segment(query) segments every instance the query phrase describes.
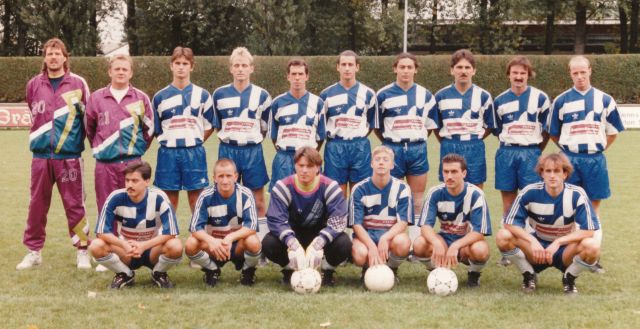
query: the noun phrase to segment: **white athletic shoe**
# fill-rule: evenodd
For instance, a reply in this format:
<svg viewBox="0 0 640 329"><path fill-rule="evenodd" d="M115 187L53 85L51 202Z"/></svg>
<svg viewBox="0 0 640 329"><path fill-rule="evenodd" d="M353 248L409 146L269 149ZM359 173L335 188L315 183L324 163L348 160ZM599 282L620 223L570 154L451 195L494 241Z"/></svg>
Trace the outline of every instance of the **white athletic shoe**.
<svg viewBox="0 0 640 329"><path fill-rule="evenodd" d="M91 269L92 267L89 254L87 250L83 249L79 249L77 252L77 268L80 269Z"/></svg>
<svg viewBox="0 0 640 329"><path fill-rule="evenodd" d="M202 269L202 267L198 264L192 261L189 262L189 267L193 269Z"/></svg>
<svg viewBox="0 0 640 329"><path fill-rule="evenodd" d="M106 272L110 270L101 264L98 264L95 269L96 272Z"/></svg>
<svg viewBox="0 0 640 329"><path fill-rule="evenodd" d="M35 266L41 265L42 261L42 257L40 251L29 251L29 252L23 259L16 267L16 270L22 270L31 268Z"/></svg>

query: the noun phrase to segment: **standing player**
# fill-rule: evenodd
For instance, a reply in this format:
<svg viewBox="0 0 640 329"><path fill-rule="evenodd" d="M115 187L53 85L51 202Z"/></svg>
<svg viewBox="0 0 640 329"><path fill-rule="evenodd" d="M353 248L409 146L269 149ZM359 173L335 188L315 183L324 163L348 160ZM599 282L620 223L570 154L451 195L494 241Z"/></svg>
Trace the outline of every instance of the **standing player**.
<svg viewBox="0 0 640 329"><path fill-rule="evenodd" d="M349 203L349 225L353 227L355 235L352 248L352 258L355 265L363 267L362 276L368 267L385 263L393 270L397 278L397 268L408 257L411 241L406 232L407 224L413 221L411 190L407 184L391 175L391 171L394 165L394 152L386 146L378 146L373 152L371 165L374 174L354 186Z"/></svg>
<svg viewBox="0 0 640 329"><path fill-rule="evenodd" d="M550 137L562 150L566 154L574 169L573 174L568 177L567 182L583 187L592 203L596 216L598 216L601 201L611 196L607 166L604 151L612 145L616 138L618 133L624 129L615 101L611 96L592 86L590 80L592 70L590 63L584 56L574 56L569 63L570 76L573 82L573 87L561 94L554 100L548 126ZM594 237L599 244L602 242L602 229L596 231ZM598 264L598 272L603 272L602 267Z"/></svg>
<svg viewBox="0 0 640 329"><path fill-rule="evenodd" d="M479 280L481 272L489 258L489 247L483 236L491 235L491 225L488 206L481 188L464 181L467 171L466 160L459 154L449 154L442 158L442 172L445 179L444 183L430 189L427 196L418 224L421 228L422 235L414 241L414 254L423 262L427 264L428 269L435 267L451 267L457 265L459 261L469 265L467 286L472 288L479 286ZM440 219L440 232L436 233L434 230L436 219Z"/></svg>
<svg viewBox="0 0 640 329"><path fill-rule="evenodd" d="M215 127L218 131L220 142L218 159L228 158L234 161L237 167L239 176L244 186L252 190L260 219L265 216L264 186L269 180L263 155L262 142L267 129L269 117L269 107L271 103L271 97L267 91L251 83L250 78L254 70L253 57L249 51L243 47L235 48L230 57L230 72L233 77L233 82L218 88L212 93L215 113Z"/></svg>
<svg viewBox="0 0 640 329"><path fill-rule="evenodd" d="M91 253L98 263L116 273L110 288L117 289L133 285L135 276L134 270L142 266L146 266L152 270L152 280L159 288L172 288L173 284L169 279L167 272L170 268L180 263L182 255L182 244L178 236L178 229L176 216L168 198L160 189L149 187L151 175L151 168L147 162L130 163L124 170L125 180L125 188L113 191L108 197L100 214L95 232L98 238L92 242L90 249ZM116 221L119 223L117 233L114 229Z"/></svg>
<svg viewBox="0 0 640 329"><path fill-rule="evenodd" d="M69 71L69 55L63 42L59 39L54 38L47 41L43 47L43 63L42 72L30 80L26 87L26 100L32 115L32 123L29 136L30 149L33 153L31 168L30 203L26 227L24 233L23 243L30 251L16 267L18 271L42 264L41 250L45 243L47 216L51 201L53 185L57 184L62 200L68 225L68 231L73 245L77 247L77 268L84 269L91 269L90 258L86 250L89 237L89 227L85 216L83 180L83 162L81 156L84 146L85 131L82 123L85 115L85 105L89 96L89 89L85 80Z"/></svg>
<svg viewBox="0 0 640 329"><path fill-rule="evenodd" d="M525 293L533 292L536 287L536 274L550 266L555 267L564 273L562 280L565 294L577 293L575 280L583 270L595 270L596 262L600 253L600 244L593 238L595 230L599 230L599 222L593 211L592 206L583 188L565 182L574 170L565 155L555 153L540 157L536 169L537 173L542 176L543 182L531 184L520 192L504 222L504 228L497 233L496 242L502 254L518 267L523 276L522 288ZM524 229L527 221L533 229L534 233L527 233Z"/></svg>
<svg viewBox="0 0 640 329"><path fill-rule="evenodd" d="M549 106L549 100L547 95L539 89L528 85L528 79L534 77L535 73L529 60L523 56L515 56L507 65L507 74L511 87L494 99L495 120L496 119L494 134L498 136L500 142L500 146L495 155L495 188L501 191L503 210L503 218L506 216L519 190L530 184L541 180L534 169L537 161L548 140L548 135L545 130ZM499 265L509 265L508 260L504 258L499 261Z"/></svg>
<svg viewBox="0 0 640 329"><path fill-rule="evenodd" d="M468 173L465 180L481 188L486 180L486 167L484 138L490 134L490 129L494 128L495 121L491 95L486 91L473 83L472 78L476 72L475 59L472 53L465 49L457 50L452 56L450 73L454 78L454 83L438 91L435 96L439 130L436 130L436 136L441 141L440 155L441 163L439 175L440 181L443 181L442 166L442 158L448 154L453 153L463 155L468 165Z"/></svg>
<svg viewBox="0 0 640 329"><path fill-rule="evenodd" d="M280 95L273 100L269 115L269 128L268 132L273 142L277 152L272 164L272 177L270 185L270 191L278 181L294 173L294 153L302 147L309 146L319 150L326 136L325 127L325 117L326 109L323 100L306 90L306 83L309 78L308 65L302 58L293 58L288 61L287 68L287 78L290 84L290 90Z"/></svg>
<svg viewBox="0 0 640 329"><path fill-rule="evenodd" d="M96 91L92 94L87 105L86 126L87 136L93 149L93 155L96 159L95 176L95 188L98 213L101 213L104 203L111 192L124 187L124 178L123 171L130 162L140 162L140 158L146 151L153 137L153 116L148 96L142 91L130 85L130 81L133 76L133 62L131 57L124 55L116 55L110 59L108 73L112 82L107 86Z"/></svg>
<svg viewBox="0 0 640 329"><path fill-rule="evenodd" d="M337 181L346 197L347 193L347 184L350 183L350 189L358 182L371 176L371 146L367 137L372 129L378 129L376 96L373 90L356 80L356 74L360 68L360 62L356 53L348 49L340 54L336 64L336 68L340 75L340 81L322 91L319 97L325 101L327 109L326 118L327 142L324 155L325 159L324 173L328 177Z"/></svg>
<svg viewBox="0 0 640 329"><path fill-rule="evenodd" d="M193 262L201 266L204 273L204 282L211 287L216 285L220 275L222 266L229 260L233 262L237 270L242 270L240 280L241 284L249 286L255 284L255 270L261 255L261 244L256 232L258 228L258 220L256 206L251 191L245 187L237 183L238 173L234 162L229 159L219 159L215 165L214 170L214 186L206 188L199 197L190 225L191 236L187 240L185 246L185 253Z"/></svg>
<svg viewBox="0 0 640 329"><path fill-rule="evenodd" d="M379 129L375 132L384 145L392 149L395 155L394 164L390 174L399 179L406 178L411 190L414 203L414 214L419 213L427 181L427 173L429 169L427 154L427 139L432 130L436 129L437 113L434 108L435 102L430 91L413 82L419 66L416 56L410 53L402 53L396 56L393 66L396 77L396 81L384 87L377 92L377 100L379 107Z"/></svg>
<svg viewBox="0 0 640 329"><path fill-rule="evenodd" d="M206 152L202 145L213 132L214 115L211 96L205 89L191 83L190 76L195 64L194 56L191 49L179 46L174 49L171 59L170 67L173 77L172 83L156 93L152 102L154 117L155 134L160 145L157 157L157 167L154 184L166 193L175 209L178 208L180 190L187 190L189 205L193 213L195 203L203 188L210 184L207 175Z"/></svg>
<svg viewBox="0 0 640 329"><path fill-rule="evenodd" d="M266 257L283 268L283 283L288 284L294 270L307 267L304 261L313 268L322 267L322 285L334 286L334 272L336 267L348 258L352 247L349 237L343 232L347 224L347 211L345 199L337 183L323 175L319 174L322 162L319 152L307 146L299 149L295 154L295 174L278 181L273 188L267 215L267 221L270 232L263 239L263 251Z"/></svg>

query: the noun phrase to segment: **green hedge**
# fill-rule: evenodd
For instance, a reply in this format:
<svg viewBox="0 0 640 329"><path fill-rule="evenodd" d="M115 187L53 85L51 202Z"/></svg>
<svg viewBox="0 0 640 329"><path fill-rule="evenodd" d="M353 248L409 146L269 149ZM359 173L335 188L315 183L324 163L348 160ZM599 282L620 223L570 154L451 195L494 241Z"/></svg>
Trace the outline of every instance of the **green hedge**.
<svg viewBox="0 0 640 329"><path fill-rule="evenodd" d="M618 103L640 103L640 55L599 55L589 57L592 62L593 69L592 84L614 96ZM14 58L0 58L0 102L24 102L24 89L28 80L40 70L41 58ZM530 83L548 93L550 97L554 97L571 86L571 81L568 74L567 63L570 57L562 55L544 56L530 56L538 75ZM170 82L169 57L137 57L135 61L133 84L146 92L151 96ZM505 74L505 66L511 56L477 56L477 74L473 82L489 91L492 95L497 95L509 87ZM288 89L286 78L286 63L289 57L257 57L256 68L252 81L267 89L274 97ZM434 92L453 82L449 73L449 56L445 55L419 56L420 67L416 81ZM230 81L227 57L197 57L193 78L194 83L211 90ZM363 57L359 79L374 89L382 87L395 79L391 66L394 57ZM71 59L72 71L86 78L92 91L109 83L106 58L97 58L80 57ZM335 56L306 57L310 65L310 77L308 89L316 93L337 80L337 73L335 69Z"/></svg>

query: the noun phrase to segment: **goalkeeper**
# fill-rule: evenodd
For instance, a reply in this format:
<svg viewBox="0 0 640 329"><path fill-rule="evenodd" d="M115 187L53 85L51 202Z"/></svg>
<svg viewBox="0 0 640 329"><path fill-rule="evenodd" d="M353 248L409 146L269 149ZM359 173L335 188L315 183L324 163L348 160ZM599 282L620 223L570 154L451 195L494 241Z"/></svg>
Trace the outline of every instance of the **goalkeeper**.
<svg viewBox="0 0 640 329"><path fill-rule="evenodd" d="M302 147L296 151L294 158L295 174L278 181L273 188L267 213L267 223L270 231L262 241L264 255L273 262L283 267L283 284L289 284L293 271L309 267L313 268L322 267L322 286L334 286L335 268L349 257L352 248L350 238L343 232L347 224L347 212L345 199L338 183L319 173L322 163L321 155L313 147Z"/></svg>

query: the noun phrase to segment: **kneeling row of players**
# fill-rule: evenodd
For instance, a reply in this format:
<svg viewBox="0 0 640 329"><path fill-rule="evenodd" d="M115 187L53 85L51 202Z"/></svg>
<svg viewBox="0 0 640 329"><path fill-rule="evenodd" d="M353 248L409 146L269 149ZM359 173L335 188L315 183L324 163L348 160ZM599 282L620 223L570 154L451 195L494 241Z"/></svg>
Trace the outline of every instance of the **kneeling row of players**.
<svg viewBox="0 0 640 329"><path fill-rule="evenodd" d="M430 270L436 267L454 267L460 262L468 265L468 287L479 287L481 272L489 258L489 247L484 237L492 234L488 207L482 190L464 181L467 163L461 155L449 154L443 158L443 183L432 188L428 193L421 212L415 221L422 233L411 243L406 227L414 222L411 193L408 184L389 175L394 163L394 152L386 146L379 146L372 153L372 176L354 185L348 204L337 182L319 174L322 160L316 149L305 147L295 153L295 174L278 181L272 191L267 217L269 231L261 242L257 235L258 217L251 191L237 183L238 176L235 164L230 159L220 159L214 166L214 185L203 190L197 201L189 228L191 235L184 244L184 251L192 263L201 267L206 285L215 286L225 263L231 261L241 273L240 282L244 285L254 284L256 267L262 255L282 267L283 282L288 283L294 270L306 267L322 269L322 285L333 286L335 268L349 259L364 270L377 264L387 264L397 276L397 268L406 260L413 245L413 255ZM536 286L536 274L550 266L561 269L564 293L576 293L575 279L585 270L594 270L600 253L600 244L592 237L600 224L583 189L565 182L573 168L562 153L540 156L536 169L543 181L528 186L519 194L496 237L496 242L503 255L519 268L523 277L522 291L533 292ZM174 210L165 194L160 190L150 186L151 167L145 162L128 165L125 171L125 189L114 191L105 203L96 227L97 239L91 243L89 250L98 263L116 273L110 288L120 288L134 284L134 270L142 266L152 268L152 281L161 288L174 287L167 275L168 270L181 262L183 251ZM354 228L352 240L344 231L347 226ZM440 232L435 232L436 219L440 220Z"/></svg>

